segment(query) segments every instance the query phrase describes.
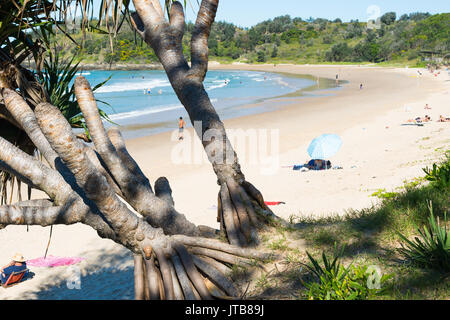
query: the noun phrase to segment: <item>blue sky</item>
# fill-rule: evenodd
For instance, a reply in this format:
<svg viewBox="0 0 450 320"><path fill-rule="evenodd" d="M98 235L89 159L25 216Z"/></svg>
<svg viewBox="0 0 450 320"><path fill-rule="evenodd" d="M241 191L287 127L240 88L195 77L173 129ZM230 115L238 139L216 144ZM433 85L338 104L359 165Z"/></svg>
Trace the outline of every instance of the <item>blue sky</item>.
<svg viewBox="0 0 450 320"><path fill-rule="evenodd" d="M220 0L216 20L217 22L222 20L233 23L242 27L249 27L254 25L259 22L282 15L288 14L292 17L299 17L306 19L310 17L331 19L340 18L344 21L349 21L353 19L357 19L361 21L367 21L370 16L378 13L382 14L393 10L399 16L405 13L418 12L416 11L424 12L437 13L450 12L450 0L344 0L314 0L310 1L300 0ZM187 16L188 20L194 20L195 16L191 8L188 3ZM190 0L194 9L198 9L197 0ZM376 9L368 14L368 9L372 7ZM98 7L98 0L94 0L95 1Z"/></svg>
<svg viewBox="0 0 450 320"><path fill-rule="evenodd" d="M430 0L426 1L422 0L343 0L339 1L333 0L280 0L276 1L262 0L221 0L219 4L216 20L224 20L238 25L244 27L252 26L261 21L281 15L288 14L292 17L299 17L306 19L310 17L331 19L340 18L344 21L349 21L352 19L357 19L361 21L367 21L370 15L366 12L369 7L374 5L378 7L381 14L391 11L396 12L398 16L404 14L418 11L423 12L437 13L450 12L450 0Z"/></svg>

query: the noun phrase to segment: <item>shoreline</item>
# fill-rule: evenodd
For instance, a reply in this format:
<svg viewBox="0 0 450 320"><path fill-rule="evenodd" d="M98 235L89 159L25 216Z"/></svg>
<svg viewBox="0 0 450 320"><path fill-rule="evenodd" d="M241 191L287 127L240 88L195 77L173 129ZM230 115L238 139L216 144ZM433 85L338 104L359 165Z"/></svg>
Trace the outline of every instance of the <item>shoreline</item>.
<svg viewBox="0 0 450 320"><path fill-rule="evenodd" d="M342 79L338 84L332 78L317 77L307 74L295 74L276 71L260 71L264 73L286 77L309 80L315 83L288 93L275 95L270 97L264 97L256 99L250 103L246 103L217 110L222 121L232 119L273 111L275 111L282 107L297 102L292 98L303 98L311 96L317 97L321 97L325 95L332 95L343 88L341 87L348 82ZM141 122L138 116L135 117L136 122L132 124L124 124L120 126L120 130L127 133L124 137L126 140L150 136L171 131L170 126L171 122L162 119L160 122ZM219 70L222 71L241 71L224 68ZM147 129L155 130L152 132L141 132ZM191 123L188 121L187 128L191 127ZM218 69L211 68L211 70L219 71ZM215 98L211 100L216 100L219 98ZM233 109L233 113L229 112Z"/></svg>
<svg viewBox="0 0 450 320"><path fill-rule="evenodd" d="M280 166L299 164L309 159L306 150L309 143L313 138L323 133L335 133L342 136L350 135L350 140L354 139L353 134L360 135L369 132L397 134L407 135L412 128L399 127L401 123L426 113L419 105L426 103L430 97L448 86L442 79L448 75L443 73L438 79L425 72L422 78L417 78L417 69L380 68L351 66L324 66L278 65L241 65L211 65L209 70L242 70L307 74L321 77L332 78L338 71L339 79L350 81L331 96L292 98L290 104L266 112L223 120L227 131L232 129L245 130L254 129L279 130L281 142L279 146ZM155 181L159 176L166 176L171 183L177 207L182 212L187 212L194 222L212 226L216 225L213 212L214 201L210 200L208 204L199 205L206 199L216 199L216 179L209 162L182 164L170 163L172 149L177 142L172 139L177 132L173 131L150 136L127 139L127 148L139 163L146 163L144 173L148 175L151 181ZM307 200L302 196L287 196L278 190L272 180L278 181L278 176L261 176L261 166L247 163L249 149L237 152L244 173L247 179L258 187L268 201L286 201L286 205L273 208L273 212L287 219L292 214L312 215L343 214L350 208L360 209L378 202L366 191L354 199L344 199L346 194L337 193L338 201L334 199L328 203L320 200L320 195L316 195L314 200L306 204L301 200ZM352 151L346 148L354 142L344 140L344 146L332 161L336 165L343 166L345 171L336 170L331 174L341 175L353 166L362 166L370 160L359 160L353 153L349 160L343 155ZM368 177L367 181L379 184L381 188L391 185L392 179L397 187L407 177L421 176L422 172L421 167L416 167L408 173L401 172L402 177L394 179L386 175L387 183L377 178ZM297 183L290 175L312 178L313 173L323 178L322 172L311 172L300 175L292 170L279 170L280 183ZM190 180L202 185L214 186L207 190L203 187L193 191ZM438 117L437 112L446 113L442 106L440 111L436 108L431 112L433 120ZM197 139L192 128L187 128L186 133ZM369 161L385 154L384 148ZM164 160L149 159L149 154L156 155ZM359 90L359 81L364 81L365 89ZM358 141L363 151L366 147L362 141ZM405 106L410 106L411 112L405 112ZM379 144L377 137L369 136ZM359 192L361 188L352 187ZM193 152L199 151L193 146ZM368 187L374 191L375 186ZM369 176L366 171L363 176Z"/></svg>
<svg viewBox="0 0 450 320"><path fill-rule="evenodd" d="M274 213L286 219L293 215L321 217L325 215L344 214L350 209L360 209L374 205L379 201L370 195L381 188L390 191L402 186L405 180L423 176L422 168L435 162L450 145L450 123L435 122L439 115L449 116L450 76L443 71L437 78L425 71L422 78L417 78L417 69L382 68L349 66L243 65L210 65L210 71L217 68L262 71L281 71L333 78L337 72L340 79L349 81L332 96L291 98L293 103L268 112L224 120L226 130L276 130L279 136L277 173L268 175L261 172L267 165L260 158L255 165L249 162L249 149L237 150L243 173L262 193L266 201L283 201L287 204L272 207ZM81 272L82 285L80 290L68 290L64 281L71 270L67 267L49 268L33 268L34 278L6 290L0 289L0 299L127 299L133 296L132 271L133 256L111 240L100 239L94 230L84 225L78 224L69 226L54 226L49 254L56 256L80 256L86 259L77 266ZM218 186L210 162L176 164L172 160L173 151L179 142L170 140L175 131L126 140L128 150L152 183L160 176L167 177L171 185L176 208L194 223L218 227L216 212ZM6 264L10 256L19 250L28 260L43 255L48 239L49 228L31 226L28 233L25 226L9 226L0 231L0 240L4 245L0 263ZM340 151L331 160L332 164L342 166L340 170L299 172L282 166L302 163L309 159L306 149L311 139L323 133L335 133L340 135L344 143ZM401 125L408 120L428 113L433 120L422 127ZM184 133L194 139L193 128L188 128ZM203 151L193 146L192 156ZM425 103L429 103L433 110L424 110ZM359 89L360 82L364 82L364 90ZM40 196L33 190L34 199Z"/></svg>

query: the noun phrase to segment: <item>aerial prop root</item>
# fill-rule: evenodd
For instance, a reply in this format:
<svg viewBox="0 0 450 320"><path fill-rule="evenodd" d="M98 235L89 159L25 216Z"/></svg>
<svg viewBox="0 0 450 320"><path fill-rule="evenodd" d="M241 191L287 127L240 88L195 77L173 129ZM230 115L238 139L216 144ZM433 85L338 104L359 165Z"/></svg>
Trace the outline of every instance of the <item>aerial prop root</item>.
<svg viewBox="0 0 450 320"><path fill-rule="evenodd" d="M252 259L268 258L270 254L249 249L245 249L209 239L181 236L173 236L175 240L170 249L155 246L148 252L142 252L142 255L135 255L135 299L165 300L179 300L184 299L188 300L235 299L239 297L240 292L229 277L232 265L237 265L249 267L255 265Z"/></svg>
<svg viewBox="0 0 450 320"><path fill-rule="evenodd" d="M246 181L239 183L230 177L225 182L221 183L218 198L218 209L217 220L220 222L221 230L226 236L231 244L244 247L250 244L258 244L259 242L257 231L258 230L274 221L285 224L283 220L279 218L268 208L260 191L250 183Z"/></svg>

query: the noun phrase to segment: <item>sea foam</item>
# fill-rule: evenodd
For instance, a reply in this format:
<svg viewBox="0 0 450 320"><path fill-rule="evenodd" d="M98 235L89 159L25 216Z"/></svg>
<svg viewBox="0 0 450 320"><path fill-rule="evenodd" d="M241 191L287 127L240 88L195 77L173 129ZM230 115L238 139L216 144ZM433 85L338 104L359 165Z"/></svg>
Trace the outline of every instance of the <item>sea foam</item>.
<svg viewBox="0 0 450 320"><path fill-rule="evenodd" d="M126 91L133 91L158 88L166 87L170 86L170 82L168 80L156 79L151 80L146 80L130 82L120 82L111 84L107 84L103 86L96 90L96 93L123 92Z"/></svg>

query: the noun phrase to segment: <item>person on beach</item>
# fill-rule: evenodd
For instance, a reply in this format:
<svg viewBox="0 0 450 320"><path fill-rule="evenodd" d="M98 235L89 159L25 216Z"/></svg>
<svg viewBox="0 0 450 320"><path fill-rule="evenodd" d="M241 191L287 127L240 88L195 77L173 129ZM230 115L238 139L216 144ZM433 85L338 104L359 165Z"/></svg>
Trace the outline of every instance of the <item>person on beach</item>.
<svg viewBox="0 0 450 320"><path fill-rule="evenodd" d="M438 122L450 122L450 118L448 117L446 118L441 115L439 116L439 120L436 121Z"/></svg>
<svg viewBox="0 0 450 320"><path fill-rule="evenodd" d="M418 123L427 122L431 121L431 117L430 117L427 115L426 114L424 118L418 117L414 118L416 119L410 119L406 121L408 122L416 122Z"/></svg>
<svg viewBox="0 0 450 320"><path fill-rule="evenodd" d="M179 131L178 140L183 140L184 138L183 139L183 134L184 128L186 124L182 117L180 117L179 120Z"/></svg>
<svg viewBox="0 0 450 320"><path fill-rule="evenodd" d="M25 258L19 253L17 253L12 259L12 260L9 264L5 266L0 269L0 281L1 283L5 283L13 272L18 272L26 270L27 266L26 265Z"/></svg>
<svg viewBox="0 0 450 320"><path fill-rule="evenodd" d="M363 84L361 82L360 86L360 90L364 89L363 88Z"/></svg>
<svg viewBox="0 0 450 320"><path fill-rule="evenodd" d="M313 159L311 160L304 166L311 170L322 170L331 168L331 163L329 160Z"/></svg>
<svg viewBox="0 0 450 320"><path fill-rule="evenodd" d="M432 109L427 103L426 106L425 105L424 109Z"/></svg>

